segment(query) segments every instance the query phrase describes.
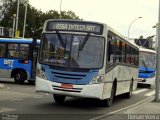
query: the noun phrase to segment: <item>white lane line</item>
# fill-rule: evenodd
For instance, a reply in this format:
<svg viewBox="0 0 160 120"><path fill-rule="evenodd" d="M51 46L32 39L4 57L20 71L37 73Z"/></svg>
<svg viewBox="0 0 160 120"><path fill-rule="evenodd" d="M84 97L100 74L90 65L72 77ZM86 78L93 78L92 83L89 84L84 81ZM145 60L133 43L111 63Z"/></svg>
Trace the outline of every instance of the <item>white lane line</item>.
<svg viewBox="0 0 160 120"><path fill-rule="evenodd" d="M32 98L42 98L42 95L37 95Z"/></svg>
<svg viewBox="0 0 160 120"><path fill-rule="evenodd" d="M48 93L43 93L48 96L49 95L51 94Z"/></svg>
<svg viewBox="0 0 160 120"><path fill-rule="evenodd" d="M121 109L116 110L112 112L106 114L93 118L89 119L92 120L97 120L102 119L103 120L103 118L108 117L106 116L112 115L117 113L128 109L136 106L144 102L149 100L150 102L152 98L153 99L155 97L151 96L149 97L147 97L147 98L140 101L139 102L129 106L125 107Z"/></svg>
<svg viewBox="0 0 160 120"><path fill-rule="evenodd" d="M150 92L146 94L144 95L146 96L151 96L155 94L155 90Z"/></svg>
<svg viewBox="0 0 160 120"><path fill-rule="evenodd" d="M137 94L148 90L149 89L142 89L134 91L133 90L133 94Z"/></svg>
<svg viewBox="0 0 160 120"><path fill-rule="evenodd" d="M14 99L10 99L10 101L20 101L24 99L21 98L12 98Z"/></svg>

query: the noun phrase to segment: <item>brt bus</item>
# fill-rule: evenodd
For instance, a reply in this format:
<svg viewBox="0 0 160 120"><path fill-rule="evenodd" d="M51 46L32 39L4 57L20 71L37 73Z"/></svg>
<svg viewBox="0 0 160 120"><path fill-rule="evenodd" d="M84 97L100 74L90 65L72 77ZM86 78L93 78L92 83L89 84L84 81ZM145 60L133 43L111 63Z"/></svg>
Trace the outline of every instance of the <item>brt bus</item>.
<svg viewBox="0 0 160 120"><path fill-rule="evenodd" d="M28 82L33 83L35 82L36 72L36 66L38 49L40 42L40 40L34 41L31 39L27 39L23 38L19 39L7 38L0 38L0 78L14 78L15 82L18 83L24 83L25 80L28 80Z"/></svg>
<svg viewBox="0 0 160 120"><path fill-rule="evenodd" d="M150 87L151 87L151 85L155 84L155 77L156 61L156 51L140 47L139 50L140 48L139 59L139 80L138 84L142 84L147 86Z"/></svg>
<svg viewBox="0 0 160 120"><path fill-rule="evenodd" d="M56 20L52 19L45 22L42 34L38 61L36 79L36 92L45 92L53 94L55 102L59 103L63 103L66 96L70 96L90 98L96 98L102 100L103 105L109 106L111 105L114 97L121 94L125 94L129 99L132 93L132 92L137 86L139 54L139 49L128 41L127 39L105 24L95 22L72 20Z"/></svg>

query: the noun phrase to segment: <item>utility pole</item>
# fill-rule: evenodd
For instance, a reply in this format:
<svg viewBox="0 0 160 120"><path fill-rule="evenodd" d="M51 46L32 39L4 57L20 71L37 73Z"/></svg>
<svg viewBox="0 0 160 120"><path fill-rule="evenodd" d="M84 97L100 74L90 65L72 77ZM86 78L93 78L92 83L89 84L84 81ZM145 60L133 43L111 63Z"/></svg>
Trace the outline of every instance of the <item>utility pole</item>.
<svg viewBox="0 0 160 120"><path fill-rule="evenodd" d="M25 37L25 33L26 23L27 11L28 4L28 0L27 0L25 4L25 13L24 20L23 33L23 39Z"/></svg>
<svg viewBox="0 0 160 120"><path fill-rule="evenodd" d="M15 22L16 14L13 14L13 21L12 34L12 38L16 37L15 36Z"/></svg>
<svg viewBox="0 0 160 120"><path fill-rule="evenodd" d="M16 24L15 35L18 29L18 25L19 13L19 0L17 0L17 9L16 20Z"/></svg>
<svg viewBox="0 0 160 120"><path fill-rule="evenodd" d="M61 18L61 10L62 4L62 0L60 0L60 20Z"/></svg>
<svg viewBox="0 0 160 120"><path fill-rule="evenodd" d="M157 23L158 27L157 25L158 29L157 27L158 31L157 38L158 42L157 49L156 64L156 85L155 96L155 100L156 102L160 102L160 82L159 78L160 70L160 0L159 1L159 11L158 24Z"/></svg>

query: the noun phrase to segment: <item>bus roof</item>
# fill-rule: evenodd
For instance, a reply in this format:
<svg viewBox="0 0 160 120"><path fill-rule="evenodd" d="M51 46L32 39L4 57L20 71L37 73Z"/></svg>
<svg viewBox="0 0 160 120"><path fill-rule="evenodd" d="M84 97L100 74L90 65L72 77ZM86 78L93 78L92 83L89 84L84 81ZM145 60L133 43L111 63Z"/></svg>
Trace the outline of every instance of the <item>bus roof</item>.
<svg viewBox="0 0 160 120"><path fill-rule="evenodd" d="M24 43L28 44L32 43L33 39L32 38L26 39L28 38L17 38L19 39L13 38L0 38L0 43L5 43L3 42L8 43ZM40 40L38 38L37 43L40 44Z"/></svg>
<svg viewBox="0 0 160 120"><path fill-rule="evenodd" d="M154 50L148 49L143 47L139 47L139 51L142 52L140 51L144 52L148 52L156 54L156 51Z"/></svg>

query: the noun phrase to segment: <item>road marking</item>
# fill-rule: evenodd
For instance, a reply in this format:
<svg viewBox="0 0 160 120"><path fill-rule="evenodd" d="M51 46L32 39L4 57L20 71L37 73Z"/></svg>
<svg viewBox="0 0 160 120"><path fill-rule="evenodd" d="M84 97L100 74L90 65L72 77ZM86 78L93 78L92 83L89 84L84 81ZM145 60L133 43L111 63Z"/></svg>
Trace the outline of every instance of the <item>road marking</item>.
<svg viewBox="0 0 160 120"><path fill-rule="evenodd" d="M49 95L51 94L48 93L43 93L48 96Z"/></svg>
<svg viewBox="0 0 160 120"><path fill-rule="evenodd" d="M32 98L42 98L42 95L37 95Z"/></svg>
<svg viewBox="0 0 160 120"><path fill-rule="evenodd" d="M133 90L133 94L137 94L148 90L149 89L142 89L134 91Z"/></svg>
<svg viewBox="0 0 160 120"><path fill-rule="evenodd" d="M24 99L21 98L17 98L13 99L10 99L10 101L19 101Z"/></svg>
<svg viewBox="0 0 160 120"><path fill-rule="evenodd" d="M103 118L108 116L111 115L115 114L119 112L123 111L136 106L146 101L150 100L151 102L150 98L151 99L155 98L152 96L148 97L147 98L142 100L139 102L129 106L125 107L121 109L116 110L112 112L105 114L101 116L96 117L89 120L96 120L103 119Z"/></svg>
<svg viewBox="0 0 160 120"><path fill-rule="evenodd" d="M14 111L15 109L8 108L4 108L0 107L0 113L11 111Z"/></svg>
<svg viewBox="0 0 160 120"><path fill-rule="evenodd" d="M146 96L151 96L155 94L155 90L150 92L146 94L144 95Z"/></svg>

